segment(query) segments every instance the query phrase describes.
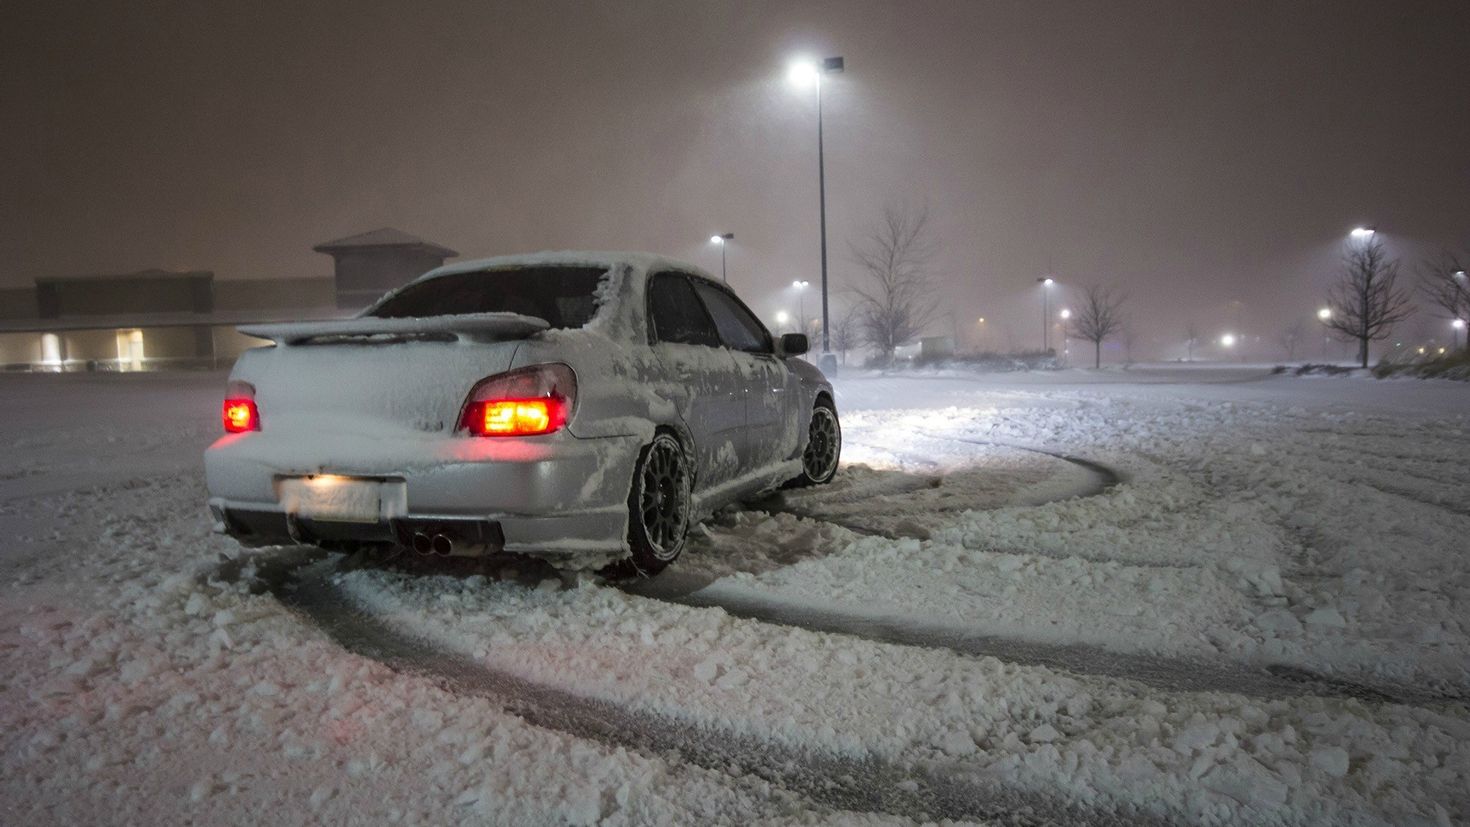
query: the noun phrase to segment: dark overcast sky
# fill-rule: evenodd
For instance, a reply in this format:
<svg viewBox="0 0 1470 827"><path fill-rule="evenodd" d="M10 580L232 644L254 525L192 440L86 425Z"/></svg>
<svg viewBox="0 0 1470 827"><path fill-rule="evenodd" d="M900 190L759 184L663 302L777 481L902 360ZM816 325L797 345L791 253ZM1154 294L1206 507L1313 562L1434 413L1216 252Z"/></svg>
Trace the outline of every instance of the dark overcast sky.
<svg viewBox="0 0 1470 827"><path fill-rule="evenodd" d="M795 305L779 288L818 269L814 98L786 83L785 64L794 53L844 55L849 71L826 86L829 229L837 285L851 277L845 244L889 202L928 203L941 239L946 301L963 325L982 312L1020 345L1040 337L1035 278L1051 267L1064 284L1110 281L1127 288L1147 337L1170 342L1191 318L1209 332L1238 324L1265 337L1315 308L1343 234L1357 222L1375 223L1402 252L1470 243L1470 3L1318 2L488 3L35 3L6 0L0 21L0 286L22 286L37 276L159 268L212 268L219 278L325 275L331 265L313 243L391 225L476 256L549 248L647 249L719 269L711 232L732 231L731 281L762 313Z"/></svg>

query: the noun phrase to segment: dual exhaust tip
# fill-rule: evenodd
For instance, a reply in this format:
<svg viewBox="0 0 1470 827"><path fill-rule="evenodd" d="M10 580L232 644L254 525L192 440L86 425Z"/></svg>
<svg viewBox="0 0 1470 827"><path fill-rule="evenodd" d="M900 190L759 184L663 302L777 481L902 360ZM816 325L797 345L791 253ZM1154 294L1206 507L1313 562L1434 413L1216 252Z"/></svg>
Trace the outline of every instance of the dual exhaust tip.
<svg viewBox="0 0 1470 827"><path fill-rule="evenodd" d="M452 554L454 547L453 539L446 534L440 533L430 534L423 532L415 532L411 539L411 546L416 553L425 556L433 555L443 557L447 557Z"/></svg>

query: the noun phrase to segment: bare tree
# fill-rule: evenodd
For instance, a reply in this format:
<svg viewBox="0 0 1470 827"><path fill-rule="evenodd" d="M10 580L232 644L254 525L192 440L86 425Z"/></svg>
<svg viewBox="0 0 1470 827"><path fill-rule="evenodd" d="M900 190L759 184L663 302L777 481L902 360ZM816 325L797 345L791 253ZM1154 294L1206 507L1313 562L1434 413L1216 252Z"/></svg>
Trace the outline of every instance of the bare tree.
<svg viewBox="0 0 1470 827"><path fill-rule="evenodd" d="M1094 285L1084 289L1079 307L1073 312L1070 335L1094 343L1094 368L1100 367L1100 351L1102 342L1123 331L1125 320L1122 309L1127 297L1108 286Z"/></svg>
<svg viewBox="0 0 1470 827"><path fill-rule="evenodd" d="M1397 286L1399 261L1389 258L1384 245L1374 236L1364 243L1349 242L1343 257L1342 271L1329 296L1330 317L1324 323L1330 328L1359 343L1359 360L1362 367L1368 367L1370 342L1387 338L1396 324L1411 315L1412 307L1405 291Z"/></svg>
<svg viewBox="0 0 1470 827"><path fill-rule="evenodd" d="M861 332L856 308L850 307L839 314L831 332L831 343L840 356L842 365L845 365L848 352L858 347Z"/></svg>
<svg viewBox="0 0 1470 827"><path fill-rule="evenodd" d="M861 283L851 289L857 298L855 306L857 324L863 341L877 350L884 361L891 361L895 349L911 342L937 314L939 306L930 278L929 265L938 249L929 229L928 210L890 206L884 209L884 218L870 228L860 242L851 245L852 258L862 271Z"/></svg>
<svg viewBox="0 0 1470 827"><path fill-rule="evenodd" d="M1185 334L1187 350L1187 361L1193 362L1193 353L1195 346L1200 342L1200 334L1199 329L1196 323L1190 322L1186 327Z"/></svg>
<svg viewBox="0 0 1470 827"><path fill-rule="evenodd" d="M1286 360L1289 362L1294 360L1295 352L1305 336L1305 324L1300 320L1295 320L1290 324L1278 335L1277 342L1286 353Z"/></svg>
<svg viewBox="0 0 1470 827"><path fill-rule="evenodd" d="M1458 255L1445 250L1437 259L1426 261L1420 266L1418 288L1420 295L1426 302L1445 314L1450 320L1459 319L1470 322L1470 277L1467 273L1467 266L1470 262L1470 253ZM1470 336L1465 347L1470 348Z"/></svg>

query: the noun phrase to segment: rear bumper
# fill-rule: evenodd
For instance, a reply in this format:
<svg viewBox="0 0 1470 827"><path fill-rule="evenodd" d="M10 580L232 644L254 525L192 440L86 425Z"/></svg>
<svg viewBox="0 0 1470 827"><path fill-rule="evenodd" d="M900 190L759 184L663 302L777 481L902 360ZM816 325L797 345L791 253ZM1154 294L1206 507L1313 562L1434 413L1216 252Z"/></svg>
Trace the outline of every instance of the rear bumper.
<svg viewBox="0 0 1470 827"><path fill-rule="evenodd" d="M331 436L308 440L274 439L264 432L223 437L205 452L206 477L216 530L253 545L293 542L356 541L405 543L416 530L440 531L484 549L564 555L623 552L626 548L627 494L640 445L636 437L578 439L564 432L526 439L486 439L410 436L369 441ZM323 474L402 482L406 500L376 522L322 521L288 511L277 491L280 479Z"/></svg>

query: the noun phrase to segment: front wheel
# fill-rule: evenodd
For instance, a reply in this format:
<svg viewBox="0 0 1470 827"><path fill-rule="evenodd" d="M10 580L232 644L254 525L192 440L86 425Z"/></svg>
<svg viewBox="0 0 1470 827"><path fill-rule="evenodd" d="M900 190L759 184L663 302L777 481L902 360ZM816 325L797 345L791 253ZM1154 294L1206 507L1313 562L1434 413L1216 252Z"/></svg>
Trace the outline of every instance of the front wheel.
<svg viewBox="0 0 1470 827"><path fill-rule="evenodd" d="M808 441L802 456L802 474L790 482L792 486L799 487L828 484L834 477L838 467L841 449L841 430L835 406L824 398L814 406L808 429Z"/></svg>
<svg viewBox="0 0 1470 827"><path fill-rule="evenodd" d="M640 575L649 576L656 574L676 559L684 548L692 512L691 481L687 456L680 442L670 433L658 433L640 455L629 496L629 544L632 554L630 562Z"/></svg>

